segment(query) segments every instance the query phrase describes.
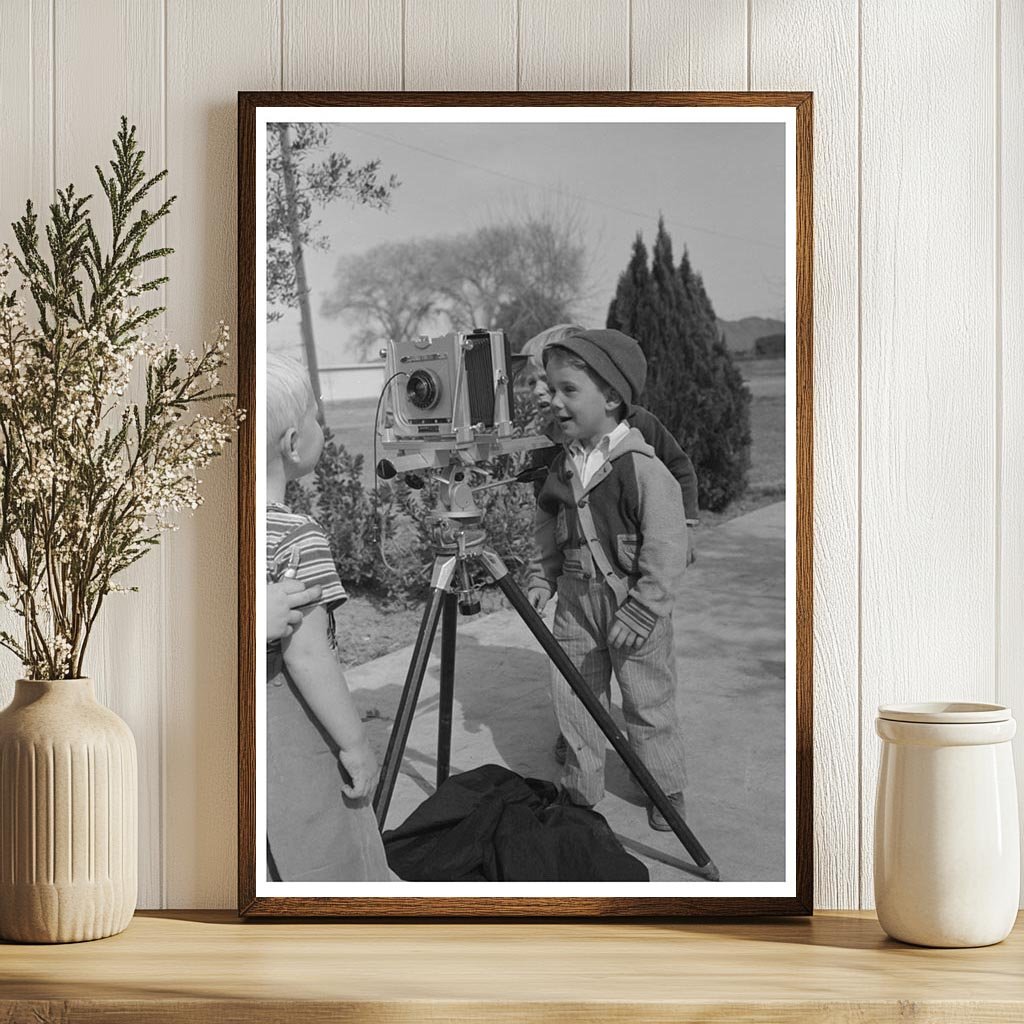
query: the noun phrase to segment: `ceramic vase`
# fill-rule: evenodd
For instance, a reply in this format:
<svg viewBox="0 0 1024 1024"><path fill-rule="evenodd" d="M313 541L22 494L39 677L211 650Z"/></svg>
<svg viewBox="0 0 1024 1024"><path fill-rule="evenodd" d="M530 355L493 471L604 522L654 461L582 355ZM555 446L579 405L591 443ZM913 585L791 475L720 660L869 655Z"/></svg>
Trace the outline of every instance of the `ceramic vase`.
<svg viewBox="0 0 1024 1024"><path fill-rule="evenodd" d="M874 890L879 923L891 937L907 943L935 947L973 947L996 943L1008 936L1017 915L1019 892L1019 849L1018 812L1011 743L1016 724L1006 706L959 702L882 706L876 721L876 729L883 742L875 817Z"/></svg>
<svg viewBox="0 0 1024 1024"><path fill-rule="evenodd" d="M53 943L98 939L122 931L131 920L137 897L137 763L133 734L120 718L95 700L93 682L85 678L69 680L17 680L13 702L0 713L0 938L22 942Z"/></svg>

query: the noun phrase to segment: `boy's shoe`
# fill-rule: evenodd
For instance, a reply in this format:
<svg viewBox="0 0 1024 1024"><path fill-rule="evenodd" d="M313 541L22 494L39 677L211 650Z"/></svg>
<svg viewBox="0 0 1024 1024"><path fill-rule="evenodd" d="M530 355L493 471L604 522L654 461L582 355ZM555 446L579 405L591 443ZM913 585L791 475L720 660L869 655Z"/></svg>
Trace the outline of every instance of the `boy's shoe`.
<svg viewBox="0 0 1024 1024"><path fill-rule="evenodd" d="M647 812L649 827L654 830L664 832L671 832L672 828L663 814L653 803L649 802L647 808ZM669 800L680 816L685 820L685 800L682 792L667 795Z"/></svg>
<svg viewBox="0 0 1024 1024"><path fill-rule="evenodd" d="M567 758L568 747L566 737L560 731L554 747L554 756L558 765L565 765Z"/></svg>

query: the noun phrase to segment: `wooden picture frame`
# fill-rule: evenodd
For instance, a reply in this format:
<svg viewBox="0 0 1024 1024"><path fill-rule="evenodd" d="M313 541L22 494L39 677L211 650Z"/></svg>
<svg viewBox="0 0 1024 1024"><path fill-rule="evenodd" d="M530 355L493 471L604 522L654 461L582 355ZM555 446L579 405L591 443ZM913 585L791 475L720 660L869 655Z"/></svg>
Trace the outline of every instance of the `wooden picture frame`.
<svg viewBox="0 0 1024 1024"><path fill-rule="evenodd" d="M247 917L312 916L355 917L668 917L811 914L813 905L812 808L812 95L806 92L692 93L599 92L593 93L388 93L240 92L238 99L238 403L250 412L240 434L238 512L239 547L238 912ZM267 614L256 584L265 562L257 542L264 537L258 521L261 468L258 368L266 342L265 253L257 226L262 223L266 124L307 120L339 125L378 118L390 125L459 118L468 126L510 118L527 125L542 116L562 122L665 125L665 131L696 122L740 126L755 122L778 125L785 150L785 196L774 195L785 211L785 229L779 240L785 251L785 502L785 583L779 582L785 606L782 731L785 752L776 768L784 782L784 877L733 883L723 868L723 882L602 883L582 891L574 884L558 884L478 883L477 888L402 882L366 889L366 883L286 883L266 878L265 793L259 792L263 702L258 691L267 685L256 646L267 639L258 617ZM743 835L743 820L732 822L735 835Z"/></svg>

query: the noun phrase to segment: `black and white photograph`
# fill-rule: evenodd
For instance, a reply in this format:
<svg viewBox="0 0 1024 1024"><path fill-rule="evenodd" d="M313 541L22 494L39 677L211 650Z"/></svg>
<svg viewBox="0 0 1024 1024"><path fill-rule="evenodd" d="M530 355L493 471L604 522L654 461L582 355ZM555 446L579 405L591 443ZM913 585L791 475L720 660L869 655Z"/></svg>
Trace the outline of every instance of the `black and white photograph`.
<svg viewBox="0 0 1024 1024"><path fill-rule="evenodd" d="M701 900L792 900L797 894L797 397L798 393L796 111L787 105L448 106L430 105L255 106L254 514L253 867L261 906L282 897L343 907L428 897L437 914L469 896L505 900Z"/></svg>

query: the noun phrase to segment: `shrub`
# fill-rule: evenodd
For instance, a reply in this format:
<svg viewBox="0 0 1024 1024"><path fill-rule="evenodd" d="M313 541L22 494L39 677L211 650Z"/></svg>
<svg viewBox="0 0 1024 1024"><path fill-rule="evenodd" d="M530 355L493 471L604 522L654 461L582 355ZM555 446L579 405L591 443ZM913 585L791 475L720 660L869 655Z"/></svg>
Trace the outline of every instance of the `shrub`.
<svg viewBox="0 0 1024 1024"><path fill-rule="evenodd" d="M347 588L372 592L385 599L409 600L420 596L429 583L435 553L431 523L440 506L438 484L428 479L422 489L412 489L400 479L367 489L363 482L363 456L350 454L343 445L336 444L328 430L324 452L316 468L312 486L290 483L285 498L291 509L313 516L327 535L341 580ZM531 487L512 483L482 493L480 499L488 545L500 556L520 583L524 582L532 551L532 530L535 502ZM476 468L497 481L510 479L524 466L526 455L502 456Z"/></svg>
<svg viewBox="0 0 1024 1024"><path fill-rule="evenodd" d="M381 539L387 544L396 532L395 509L399 503L395 485L383 484L378 488L367 490L363 483L363 456L350 454L343 445L336 444L329 429L323 454L315 470L312 487L294 481L287 487L286 502L293 510L313 516L326 534L340 578L347 588L378 590L382 596L391 597L405 589L404 583L413 583L404 564L402 571L392 570L383 560L380 553Z"/></svg>

